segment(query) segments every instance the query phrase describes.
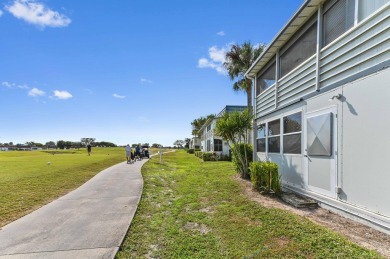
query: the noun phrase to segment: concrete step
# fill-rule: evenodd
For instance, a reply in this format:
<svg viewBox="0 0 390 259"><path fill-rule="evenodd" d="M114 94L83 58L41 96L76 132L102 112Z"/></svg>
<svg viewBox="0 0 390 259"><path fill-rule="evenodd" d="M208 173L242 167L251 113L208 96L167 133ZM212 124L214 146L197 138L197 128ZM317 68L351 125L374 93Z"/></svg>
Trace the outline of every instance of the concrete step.
<svg viewBox="0 0 390 259"><path fill-rule="evenodd" d="M318 207L318 203L314 200L310 198L291 192L283 192L282 197L281 195L282 200L291 205L297 208L316 208Z"/></svg>

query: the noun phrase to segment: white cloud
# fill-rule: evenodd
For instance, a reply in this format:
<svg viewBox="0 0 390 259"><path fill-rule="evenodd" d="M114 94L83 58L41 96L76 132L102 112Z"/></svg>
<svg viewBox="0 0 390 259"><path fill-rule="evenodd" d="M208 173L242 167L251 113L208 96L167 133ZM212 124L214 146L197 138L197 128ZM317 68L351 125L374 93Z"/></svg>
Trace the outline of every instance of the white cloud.
<svg viewBox="0 0 390 259"><path fill-rule="evenodd" d="M127 96L125 96L119 95L115 93L113 95L114 98L123 99Z"/></svg>
<svg viewBox="0 0 390 259"><path fill-rule="evenodd" d="M216 46L211 46L208 51L209 59L205 58L200 58L198 61L198 67L201 68L211 68L215 70L220 74L225 74L227 73L225 67L224 69L223 64L225 61L225 57L227 49L227 45L226 47L219 48Z"/></svg>
<svg viewBox="0 0 390 259"><path fill-rule="evenodd" d="M73 97L72 94L68 93L70 92L64 91L55 90L54 93L54 95L56 98L64 100L69 99Z"/></svg>
<svg viewBox="0 0 390 259"><path fill-rule="evenodd" d="M3 14L3 13L0 9L0 18Z"/></svg>
<svg viewBox="0 0 390 259"><path fill-rule="evenodd" d="M141 82L144 83L152 83L152 81L148 79L142 78L141 77Z"/></svg>
<svg viewBox="0 0 390 259"><path fill-rule="evenodd" d="M45 95L45 92L37 88L32 88L28 93L28 95L34 97L38 96L42 96Z"/></svg>
<svg viewBox="0 0 390 259"><path fill-rule="evenodd" d="M221 36L225 36L225 32L224 31L220 31L216 33L218 34L217 35Z"/></svg>
<svg viewBox="0 0 390 259"><path fill-rule="evenodd" d="M25 89L29 89L31 88L26 85L18 85L14 83L10 83L10 82L5 81L1 83L1 85L6 87L10 89L16 89L14 88Z"/></svg>
<svg viewBox="0 0 390 259"><path fill-rule="evenodd" d="M14 0L13 4L9 6L5 6L5 9L15 16L16 18L21 19L27 22L38 26L42 28L47 26L52 27L62 27L67 26L71 23L71 19L66 16L59 13L48 8L43 4L35 0Z"/></svg>

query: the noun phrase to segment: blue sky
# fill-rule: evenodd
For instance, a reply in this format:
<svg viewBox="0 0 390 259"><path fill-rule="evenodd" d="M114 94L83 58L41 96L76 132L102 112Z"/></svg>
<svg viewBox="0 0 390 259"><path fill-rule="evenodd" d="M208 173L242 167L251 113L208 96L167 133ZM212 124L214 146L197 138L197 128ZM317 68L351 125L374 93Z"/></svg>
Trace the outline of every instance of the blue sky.
<svg viewBox="0 0 390 259"><path fill-rule="evenodd" d="M232 91L232 82L227 76L222 66L224 54L232 43L242 43L249 40L252 44L269 43L302 4L303 0L262 1L258 0L227 1L217 0L164 1L102 0L6 0L0 2L0 143L24 143L28 141L43 143L60 140L77 141L84 137L92 137L99 141L108 141L120 145L135 143L157 143L172 147L174 141L191 137L191 122L197 118L221 111L225 105L246 105L246 95Z"/></svg>

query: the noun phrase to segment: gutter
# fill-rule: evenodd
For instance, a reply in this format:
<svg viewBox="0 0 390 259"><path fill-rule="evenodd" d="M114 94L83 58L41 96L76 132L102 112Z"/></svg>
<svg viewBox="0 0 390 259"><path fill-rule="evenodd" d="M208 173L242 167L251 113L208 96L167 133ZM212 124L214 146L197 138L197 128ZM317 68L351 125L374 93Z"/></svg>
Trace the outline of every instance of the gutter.
<svg viewBox="0 0 390 259"><path fill-rule="evenodd" d="M256 106L256 95L255 91L256 87L256 77L251 77L248 75L246 73L244 77L253 81L252 91L252 113L253 117L252 122L252 142L253 148L252 157L252 161L255 161L257 152L257 145L255 145L255 120L257 107Z"/></svg>

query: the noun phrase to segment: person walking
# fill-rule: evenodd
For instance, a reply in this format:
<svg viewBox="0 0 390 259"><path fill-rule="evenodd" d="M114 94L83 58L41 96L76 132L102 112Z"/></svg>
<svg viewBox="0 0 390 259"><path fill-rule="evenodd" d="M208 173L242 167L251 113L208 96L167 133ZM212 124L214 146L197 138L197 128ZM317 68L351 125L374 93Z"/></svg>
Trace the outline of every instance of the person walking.
<svg viewBox="0 0 390 259"><path fill-rule="evenodd" d="M125 149L126 151L126 156L127 162L128 164L132 162L131 154L132 152L132 148L128 143Z"/></svg>
<svg viewBox="0 0 390 259"><path fill-rule="evenodd" d="M87 148L88 156L90 156L91 152L91 145L89 144L88 143Z"/></svg>

